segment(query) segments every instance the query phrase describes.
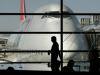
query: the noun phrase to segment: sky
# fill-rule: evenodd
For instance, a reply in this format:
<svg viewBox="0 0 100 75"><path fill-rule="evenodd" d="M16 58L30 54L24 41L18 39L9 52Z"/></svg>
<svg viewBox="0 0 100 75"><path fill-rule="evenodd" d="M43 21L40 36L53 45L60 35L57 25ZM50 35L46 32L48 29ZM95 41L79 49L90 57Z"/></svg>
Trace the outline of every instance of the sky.
<svg viewBox="0 0 100 75"><path fill-rule="evenodd" d="M64 4L68 6L70 8L75 12L77 13L78 12L86 12L86 13L88 12L93 13L91 12L95 13L100 12L100 0L64 0ZM4 16L0 15L0 31L13 31L18 29L20 25L20 21L19 16L10 16L12 15ZM20 4L20 0L0 0L0 13L6 13L4 12L9 13L16 13L18 12L19 14ZM60 4L60 0L26 0L26 12L28 13L32 13L39 8L44 5L55 3L56 3Z"/></svg>

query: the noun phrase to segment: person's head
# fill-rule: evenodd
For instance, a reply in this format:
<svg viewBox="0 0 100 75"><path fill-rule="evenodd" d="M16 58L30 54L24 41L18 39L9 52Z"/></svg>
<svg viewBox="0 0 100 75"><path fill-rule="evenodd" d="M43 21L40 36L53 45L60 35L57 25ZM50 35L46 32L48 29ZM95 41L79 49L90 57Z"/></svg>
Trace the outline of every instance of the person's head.
<svg viewBox="0 0 100 75"><path fill-rule="evenodd" d="M73 67L74 65L74 61L73 60L69 60L68 65L68 66Z"/></svg>
<svg viewBox="0 0 100 75"><path fill-rule="evenodd" d="M52 42L56 42L56 37L54 36L52 36L51 39Z"/></svg>

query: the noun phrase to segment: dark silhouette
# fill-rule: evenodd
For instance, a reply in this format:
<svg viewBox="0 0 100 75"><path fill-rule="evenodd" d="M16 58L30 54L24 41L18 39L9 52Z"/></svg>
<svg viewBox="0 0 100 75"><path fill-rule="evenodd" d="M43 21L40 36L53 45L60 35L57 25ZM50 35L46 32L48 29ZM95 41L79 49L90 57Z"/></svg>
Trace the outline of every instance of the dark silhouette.
<svg viewBox="0 0 100 75"><path fill-rule="evenodd" d="M14 71L14 68L12 67L8 67L7 71Z"/></svg>
<svg viewBox="0 0 100 75"><path fill-rule="evenodd" d="M69 61L66 67L65 65L62 69L62 72L76 72L73 70L74 62L73 60L69 60Z"/></svg>
<svg viewBox="0 0 100 75"><path fill-rule="evenodd" d="M99 72L100 66L99 51L97 50L91 50L89 57L90 55L90 65L89 72Z"/></svg>
<svg viewBox="0 0 100 75"><path fill-rule="evenodd" d="M55 36L53 36L52 35L51 40L53 43L51 50L51 67L52 71L58 71L59 69L59 65L60 65L58 60L57 59L59 55L60 59L61 59L60 53L59 50L59 45L58 44ZM57 65L57 63L58 63L58 64Z"/></svg>

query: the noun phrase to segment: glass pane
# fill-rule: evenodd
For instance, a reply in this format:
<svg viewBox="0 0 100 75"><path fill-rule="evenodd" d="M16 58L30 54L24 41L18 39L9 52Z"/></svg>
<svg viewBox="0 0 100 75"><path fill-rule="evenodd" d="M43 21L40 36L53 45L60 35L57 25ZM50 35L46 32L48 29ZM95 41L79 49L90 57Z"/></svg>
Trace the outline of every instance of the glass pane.
<svg viewBox="0 0 100 75"><path fill-rule="evenodd" d="M1 16L0 19L0 31L16 31L21 32L19 31L33 32L31 31L36 32L60 32L60 17L59 15L37 15L39 16L33 15L25 15L27 16L22 15L18 16L20 15L13 16L9 15L10 16L5 15L3 16ZM0 3L0 13L53 13L55 14L55 11L60 12L60 0L42 0L40 3L40 0L28 0L30 1L24 0L20 0L16 1L12 0L7 1L5 0L1 0ZM12 2L13 4L13 5L11 4ZM42 17L44 16L44 18Z"/></svg>
<svg viewBox="0 0 100 75"><path fill-rule="evenodd" d="M76 70L74 71L89 71L90 64L89 60L90 62L90 59L94 57L91 57L90 52L90 50L97 50L95 49L99 50L99 42L100 44L99 37L100 37L99 34L94 34L96 33L92 34L94 33L88 34L77 34L79 33L75 34L69 34L65 33L67 34L63 34L63 52L64 50L63 55L63 60L64 64L62 65L66 66L69 60L74 60L75 62L74 67L72 67ZM81 52L76 52L79 51Z"/></svg>
<svg viewBox="0 0 100 75"><path fill-rule="evenodd" d="M99 13L100 11L99 5L100 6L99 4L100 2L99 0L83 0L85 1L79 0L73 0L75 1L71 0L62 0L64 1L64 5L65 5L72 9L74 11L72 12L79 13Z"/></svg>
<svg viewBox="0 0 100 75"><path fill-rule="evenodd" d="M50 72L51 68L50 66L51 62L50 64L51 60L51 56L50 52L48 52L49 51L51 51L51 48L53 44L51 40L52 35L53 36L56 36L58 44L59 44L59 50L60 48L60 34L11 34L8 38L8 40L4 48L2 48L3 51L7 50L16 51L14 50L21 51L26 50L30 51L28 50L39 51L47 51L47 52L35 52L31 53L33 52L27 53L28 52L24 53L26 52L22 53L0 53L1 59L3 56L4 60L3 61L5 60L5 62L8 62L9 65L9 62L38 62L36 63L21 64L19 64L23 66L23 70L45 70L43 71L49 70ZM4 57L5 55L5 59Z"/></svg>
<svg viewBox="0 0 100 75"><path fill-rule="evenodd" d="M0 15L0 32L4 31L3 32L7 31L5 32L9 31L7 32L12 31L18 31L20 27L20 23L21 25L19 16L15 15L11 16L12 15Z"/></svg>

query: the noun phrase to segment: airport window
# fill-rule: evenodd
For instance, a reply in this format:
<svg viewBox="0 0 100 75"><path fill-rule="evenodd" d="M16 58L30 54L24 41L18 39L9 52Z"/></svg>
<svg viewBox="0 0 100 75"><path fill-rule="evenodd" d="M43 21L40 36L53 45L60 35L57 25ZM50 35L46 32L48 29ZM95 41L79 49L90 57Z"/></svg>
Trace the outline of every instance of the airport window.
<svg viewBox="0 0 100 75"><path fill-rule="evenodd" d="M18 57L19 58L14 60L13 59L14 63L23 64L27 63L29 66L33 64L35 64L34 67L32 65L32 69L35 70L37 69L42 70L47 70L51 71L51 54L50 56L51 50L51 45L52 47L51 38L52 36L56 36L58 44L59 44L59 50L61 54L61 58L60 62L61 66L60 67L60 71L67 64L69 60L74 59L75 61L74 67L75 71L89 71L89 68L86 68L90 65L87 60L88 60L89 51L87 50L95 49L95 47L97 44L96 38L100 35L95 35L95 31L94 30L84 31L86 30L82 31L79 29L79 25L82 24L91 24L90 22L90 18L83 18L81 19L81 23L79 24L75 16L79 16L84 15L84 13L82 14L78 13L73 13L69 12L66 8L66 11L63 11L64 6L63 1L64 0L59 0L60 2L59 7L60 5L60 10L58 11L51 11L39 13L24 13L25 16L29 15L31 16L32 14L33 18L30 23L30 20L26 20L26 22L24 22L23 21L22 26L23 24L22 29L21 31L13 32L0 32L2 34L10 34L14 35L10 38L10 41L8 40L7 39L7 44L8 44L10 43L10 45L11 46L7 45L8 50L8 51L6 50L7 53L5 54L9 55L9 52L14 53L16 57ZM38 64L42 63L44 66L37 67L37 63ZM5 44L6 42L4 41L0 41L0 44ZM53 21L54 17L56 19L57 17L57 21L53 22L54 20ZM15 13L15 15L21 15L20 13ZM67 20L66 18L74 18L70 20L70 19ZM86 41L88 38L89 42L87 44ZM12 50L17 48L18 45L18 50ZM51 18L47 20L44 19L47 18ZM21 20L23 20L23 16L21 18ZM84 66L84 63L88 63L86 64ZM89 44L89 48L87 47ZM1 51L1 52L5 52L5 51ZM13 13L10 14L11 16ZM7 60L10 61L11 59ZM6 16L7 14L7 13L5 14ZM89 29L88 26L87 29ZM83 37L87 36L86 37L86 38ZM16 54L20 53L19 54L19 55ZM13 41L13 44L11 44L12 43ZM27 57L22 57L25 56ZM34 58L31 57L33 56ZM44 68L46 67L47 69ZM8 14L9 16L9 12ZM59 21L58 19L59 17ZM32 26L33 24L33 28ZM84 44L84 48L83 46ZM80 63L81 61L81 65ZM31 29L28 29L29 28ZM16 37L18 38L15 38ZM11 47L13 48L10 48ZM20 59L21 58L23 59Z"/></svg>

